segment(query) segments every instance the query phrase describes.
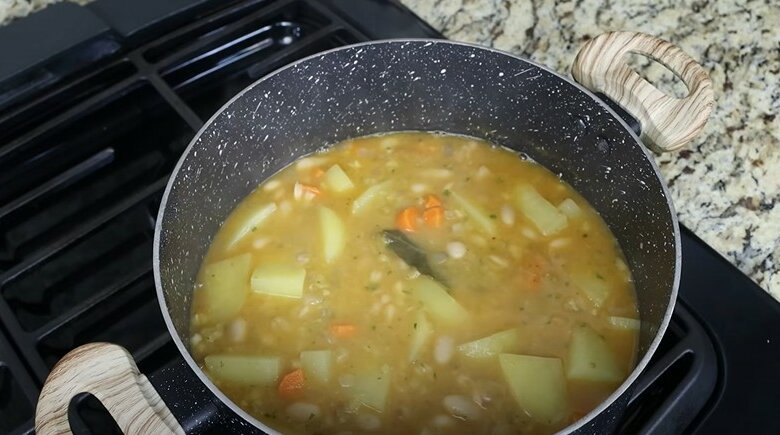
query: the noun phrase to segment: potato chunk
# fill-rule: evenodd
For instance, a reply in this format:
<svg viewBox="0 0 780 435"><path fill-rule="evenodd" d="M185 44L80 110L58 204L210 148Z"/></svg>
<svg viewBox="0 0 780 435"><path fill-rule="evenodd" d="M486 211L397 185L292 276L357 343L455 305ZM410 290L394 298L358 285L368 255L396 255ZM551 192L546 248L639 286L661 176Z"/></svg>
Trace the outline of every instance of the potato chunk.
<svg viewBox="0 0 780 435"><path fill-rule="evenodd" d="M553 205L538 193L532 186L526 185L522 185L517 188L516 195L517 205L521 211L536 227L543 235L547 236L555 233L565 228L568 224L567 217Z"/></svg>
<svg viewBox="0 0 780 435"><path fill-rule="evenodd" d="M341 254L346 243L346 229L343 221L332 209L325 207L321 207L319 214L323 257L327 263L331 263L337 259Z"/></svg>
<svg viewBox="0 0 780 435"><path fill-rule="evenodd" d="M259 293L290 298L302 298L306 274L306 270L296 265L278 264L266 264L258 267L253 271L251 278L251 287L254 292Z"/></svg>
<svg viewBox="0 0 780 435"><path fill-rule="evenodd" d="M247 253L213 263L205 267L202 277L203 286L200 290L207 320L214 323L228 320L234 317L241 309L248 293L251 255Z"/></svg>
<svg viewBox="0 0 780 435"><path fill-rule="evenodd" d="M413 294L421 301L426 311L438 321L451 325L460 323L467 320L469 316L467 311L453 298L441 284L429 277L423 275L411 282Z"/></svg>
<svg viewBox="0 0 780 435"><path fill-rule="evenodd" d="M621 381L624 376L611 349L605 340L595 331L588 327L580 327L573 332L569 347L567 365L567 377L572 380L599 382L608 382L612 383Z"/></svg>
<svg viewBox="0 0 780 435"><path fill-rule="evenodd" d="M308 351L301 351L300 358L301 366L307 378L311 379L322 384L326 383L330 380L332 368L332 351L328 350L312 350Z"/></svg>
<svg viewBox="0 0 780 435"><path fill-rule="evenodd" d="M278 380L281 363L279 358L275 357L261 356L227 355L210 355L205 357L205 364L208 371L218 379L248 385L272 385Z"/></svg>
<svg viewBox="0 0 780 435"><path fill-rule="evenodd" d="M484 358L494 356L498 354L512 351L517 347L519 340L519 334L517 329L512 328L507 330L501 331L486 337L462 344L457 347L458 351L467 357L476 358Z"/></svg>
<svg viewBox="0 0 780 435"><path fill-rule="evenodd" d="M528 355L506 354L499 354L499 361L502 371L514 398L523 409L527 413L535 420L547 424L557 423L567 415L568 402L565 377L561 360L557 358L548 358Z"/></svg>

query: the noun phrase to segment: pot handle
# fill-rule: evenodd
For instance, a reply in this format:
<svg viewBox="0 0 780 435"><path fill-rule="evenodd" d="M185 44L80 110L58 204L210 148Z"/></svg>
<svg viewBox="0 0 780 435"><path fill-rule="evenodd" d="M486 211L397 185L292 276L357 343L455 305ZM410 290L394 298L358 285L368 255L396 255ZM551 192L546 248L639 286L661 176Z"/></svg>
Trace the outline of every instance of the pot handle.
<svg viewBox="0 0 780 435"><path fill-rule="evenodd" d="M123 347L108 343L91 343L79 347L69 352L55 365L42 388L36 409L35 422L36 433L40 435L72 433L68 419L68 410L71 399L77 394L87 392L92 394L102 402L125 434L171 434L184 435L184 431L146 377L140 373L132 357Z"/></svg>
<svg viewBox="0 0 780 435"><path fill-rule="evenodd" d="M670 42L642 33L618 31L602 34L587 42L576 55L571 72L575 80L593 92L601 92L625 109L639 121L642 127L641 140L656 152L673 151L687 144L702 130L714 106L712 82L706 70L680 48ZM624 57L628 53L642 54L662 64L683 80L690 93L682 99L666 95L628 66Z"/></svg>

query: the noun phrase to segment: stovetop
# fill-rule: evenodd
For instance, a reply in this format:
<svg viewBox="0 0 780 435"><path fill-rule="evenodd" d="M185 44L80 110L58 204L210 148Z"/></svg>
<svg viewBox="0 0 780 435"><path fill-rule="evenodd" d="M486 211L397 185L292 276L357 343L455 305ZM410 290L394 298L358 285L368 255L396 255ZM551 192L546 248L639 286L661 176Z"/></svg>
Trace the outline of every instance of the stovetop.
<svg viewBox="0 0 780 435"><path fill-rule="evenodd" d="M349 43L395 37L442 37L396 1L304 0L248 1L183 0L97 0L85 7L63 2L0 29L0 211L0 433L32 434L34 409L41 386L53 364L73 347L93 341L111 341L127 348L189 434L226 433L238 428L237 421L203 386L180 357L163 323L153 286L151 257L154 222L166 181L181 152L204 121L237 92L274 69L305 56ZM780 347L780 305L689 231L683 227L683 266L679 300L671 326L652 362L641 377L619 433L780 433L780 420L773 416L780 394ZM70 404L71 425L76 433L119 433L96 398L82 394ZM58 35L50 42L40 37L41 28Z"/></svg>

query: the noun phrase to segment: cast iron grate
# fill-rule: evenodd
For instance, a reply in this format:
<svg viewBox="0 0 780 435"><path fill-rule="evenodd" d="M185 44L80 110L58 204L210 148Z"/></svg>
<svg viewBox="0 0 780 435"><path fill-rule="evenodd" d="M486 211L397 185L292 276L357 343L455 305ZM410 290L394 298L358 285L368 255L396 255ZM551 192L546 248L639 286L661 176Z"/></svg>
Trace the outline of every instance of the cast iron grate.
<svg viewBox="0 0 780 435"><path fill-rule="evenodd" d="M55 85L28 101L14 103L0 113L0 353L0 433L32 434L34 405L41 385L54 363L71 349L86 342L109 341L126 346L189 433L222 433L234 423L210 397L180 357L167 332L157 304L151 272L152 235L159 202L169 174L189 140L205 120L237 92L277 67L323 50L369 39L364 32L353 25L357 17L344 17L318 0L247 1L227 3L224 8L191 20L182 19L184 26L120 55L77 79ZM658 355L645 394L662 399L672 392L667 385L689 378L700 360L712 356L693 345L702 341L689 336L702 333L684 316L676 315L668 349L673 354L685 343L688 363L672 381L656 374L681 365L664 362L669 352ZM70 404L73 427L77 433L116 433L117 429L100 404L90 395L81 395ZM654 420L660 405L644 406L637 400L626 428L633 433ZM403 10L392 20L407 19L420 26ZM431 38L440 36L425 28Z"/></svg>

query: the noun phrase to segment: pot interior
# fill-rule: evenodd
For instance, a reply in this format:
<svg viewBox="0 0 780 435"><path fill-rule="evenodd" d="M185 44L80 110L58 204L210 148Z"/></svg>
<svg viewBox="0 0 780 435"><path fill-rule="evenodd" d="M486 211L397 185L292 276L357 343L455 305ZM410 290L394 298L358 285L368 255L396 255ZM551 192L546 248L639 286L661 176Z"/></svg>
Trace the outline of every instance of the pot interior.
<svg viewBox="0 0 780 435"><path fill-rule="evenodd" d="M411 130L440 131L482 138L526 154L559 175L585 197L602 215L621 245L634 278L642 324L639 343L640 360L651 347L675 296L678 267L677 225L654 164L634 135L602 104L568 80L524 60L494 50L450 42L418 40L371 43L336 50L301 61L263 79L235 98L206 124L187 149L171 179L162 204L156 232L155 265L156 283L181 346L188 347L191 297L196 273L214 234L238 202L262 181L301 156L348 138L384 132Z"/></svg>

